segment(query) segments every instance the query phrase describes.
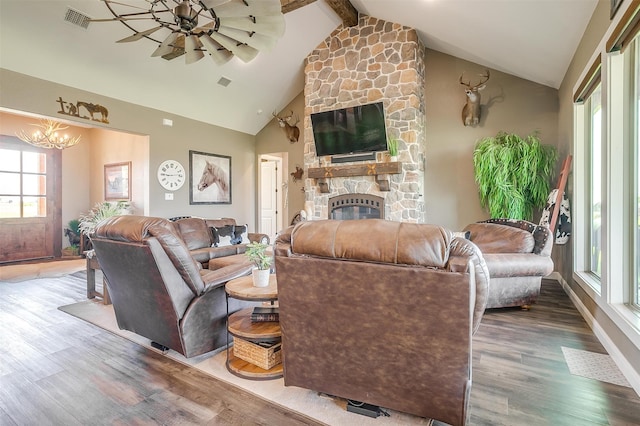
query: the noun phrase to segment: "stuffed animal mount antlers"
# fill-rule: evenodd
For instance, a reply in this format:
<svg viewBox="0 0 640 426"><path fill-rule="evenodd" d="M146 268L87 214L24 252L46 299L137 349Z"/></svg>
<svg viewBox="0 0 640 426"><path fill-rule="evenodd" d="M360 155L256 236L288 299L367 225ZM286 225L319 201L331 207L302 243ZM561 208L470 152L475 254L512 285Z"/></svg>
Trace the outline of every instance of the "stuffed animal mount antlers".
<svg viewBox="0 0 640 426"><path fill-rule="evenodd" d="M462 111L462 121L465 126L477 126L481 117L481 111L480 104L481 96L479 92L486 87L486 83L490 77L490 73L487 69L485 73L481 75L481 81L472 87L470 79L466 84L463 80L464 73L460 76L459 81L461 85L465 86L465 92L467 99Z"/></svg>
<svg viewBox="0 0 640 426"><path fill-rule="evenodd" d="M286 136L290 143L294 143L298 141L300 133L300 131L297 125L299 121L299 118L296 114L295 119L292 110L289 115L284 116L277 115L275 111L272 114L274 118L278 121L279 126L284 129ZM296 121L292 124L289 123L292 118Z"/></svg>

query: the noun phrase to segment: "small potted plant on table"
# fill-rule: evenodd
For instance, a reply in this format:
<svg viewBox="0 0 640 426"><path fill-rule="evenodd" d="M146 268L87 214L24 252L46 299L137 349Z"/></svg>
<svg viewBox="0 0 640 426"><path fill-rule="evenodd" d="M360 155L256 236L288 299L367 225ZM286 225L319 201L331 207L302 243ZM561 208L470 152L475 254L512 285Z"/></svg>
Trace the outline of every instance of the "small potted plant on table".
<svg viewBox="0 0 640 426"><path fill-rule="evenodd" d="M257 267L252 270L253 280L253 285L256 287L267 287L269 284L269 277L272 260L272 256L267 253L268 244L257 242L252 242L246 246L245 256Z"/></svg>

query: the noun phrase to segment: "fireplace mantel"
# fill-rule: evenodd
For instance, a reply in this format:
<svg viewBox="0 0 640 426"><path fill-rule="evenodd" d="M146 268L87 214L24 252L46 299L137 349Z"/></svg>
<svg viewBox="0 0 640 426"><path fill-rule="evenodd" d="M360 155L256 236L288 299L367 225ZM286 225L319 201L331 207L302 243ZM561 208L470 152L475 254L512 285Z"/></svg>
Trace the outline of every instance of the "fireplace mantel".
<svg viewBox="0 0 640 426"><path fill-rule="evenodd" d="M314 168L310 167L308 170L308 177L316 179L322 193L329 193L329 179L336 177L369 176L374 176L379 186L381 191L389 191L389 175L402 173L402 162L377 162L375 163L366 163L364 164L327 166Z"/></svg>

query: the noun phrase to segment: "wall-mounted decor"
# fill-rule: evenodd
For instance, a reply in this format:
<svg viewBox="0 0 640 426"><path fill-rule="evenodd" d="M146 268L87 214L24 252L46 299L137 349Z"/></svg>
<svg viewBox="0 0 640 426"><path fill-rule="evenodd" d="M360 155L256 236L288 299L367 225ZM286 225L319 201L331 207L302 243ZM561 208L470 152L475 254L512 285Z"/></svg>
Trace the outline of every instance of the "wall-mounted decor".
<svg viewBox="0 0 640 426"><path fill-rule="evenodd" d="M58 113L75 117L97 121L108 124L108 109L102 105L90 103L82 101L78 101L75 103L65 101L60 97L55 101L59 103L61 108ZM89 114L88 116L84 114Z"/></svg>
<svg viewBox="0 0 640 426"><path fill-rule="evenodd" d="M292 177L294 183L297 182L302 179L302 178L304 174L304 170L297 165L296 164L296 168L295 172L290 173L290 174Z"/></svg>
<svg viewBox="0 0 640 426"><path fill-rule="evenodd" d="M300 121L298 116L295 117L295 121L292 125L289 122L293 116L293 111L291 111L289 115L285 116L281 116L277 115L274 110L272 114L277 121L279 125L285 132L287 139L292 143L298 142L300 133L300 131L296 124Z"/></svg>
<svg viewBox="0 0 640 426"><path fill-rule="evenodd" d="M121 162L123 163L104 164L104 192L106 201L131 200L131 162Z"/></svg>
<svg viewBox="0 0 640 426"><path fill-rule="evenodd" d="M486 83L490 77L490 73L487 69L485 74L481 76L481 81L472 87L470 79L468 83L463 82L464 73L460 76L459 81L461 85L465 86L465 92L467 99L462 111L462 119L464 126L474 126L478 125L481 117L481 108L480 104L481 96L479 92L486 87Z"/></svg>
<svg viewBox="0 0 640 426"><path fill-rule="evenodd" d="M194 151L189 150L189 162L190 204L231 204L231 157L220 155Z"/></svg>

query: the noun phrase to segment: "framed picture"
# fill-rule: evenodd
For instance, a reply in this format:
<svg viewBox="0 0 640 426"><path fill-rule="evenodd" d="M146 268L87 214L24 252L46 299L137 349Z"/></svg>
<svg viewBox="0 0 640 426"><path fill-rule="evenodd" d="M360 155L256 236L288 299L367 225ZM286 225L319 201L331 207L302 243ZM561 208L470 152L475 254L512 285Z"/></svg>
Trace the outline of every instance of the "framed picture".
<svg viewBox="0 0 640 426"><path fill-rule="evenodd" d="M131 200L131 162L121 162L123 163L104 164L104 192L106 201Z"/></svg>
<svg viewBox="0 0 640 426"><path fill-rule="evenodd" d="M194 151L189 150L189 162L190 204L231 204L231 157L220 155Z"/></svg>

